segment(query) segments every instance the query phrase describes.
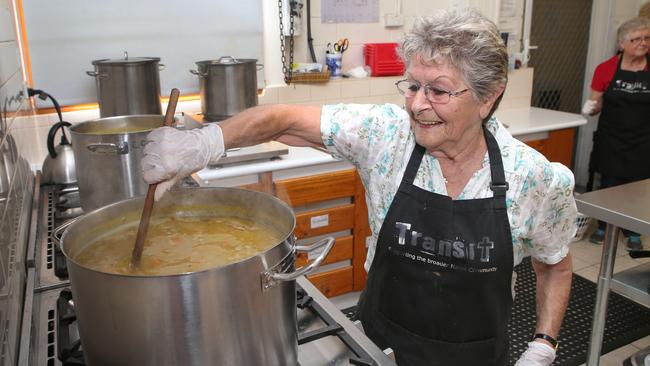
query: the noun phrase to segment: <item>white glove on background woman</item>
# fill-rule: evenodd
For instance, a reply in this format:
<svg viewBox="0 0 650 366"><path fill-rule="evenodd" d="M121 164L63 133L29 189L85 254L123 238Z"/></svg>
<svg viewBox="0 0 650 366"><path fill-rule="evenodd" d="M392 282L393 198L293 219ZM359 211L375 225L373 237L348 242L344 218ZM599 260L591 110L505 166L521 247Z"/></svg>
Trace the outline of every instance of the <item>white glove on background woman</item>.
<svg viewBox="0 0 650 366"><path fill-rule="evenodd" d="M556 353L554 348L547 344L539 342L532 341L528 343L528 348L521 356L516 363L515 366L547 366L551 365L555 358Z"/></svg>
<svg viewBox="0 0 650 366"><path fill-rule="evenodd" d="M582 108L582 114L585 115L589 116L594 114L597 102L598 101L594 100L588 99L584 104Z"/></svg>
<svg viewBox="0 0 650 366"><path fill-rule="evenodd" d="M160 199L164 193L180 179L206 167L210 162L215 163L224 153L224 144L222 130L216 123L210 123L199 129L185 130L180 130L170 127L164 127L158 128L149 133L146 139L148 141L143 150L144 154L142 161L143 177L148 184L159 183L156 191L155 200Z"/></svg>

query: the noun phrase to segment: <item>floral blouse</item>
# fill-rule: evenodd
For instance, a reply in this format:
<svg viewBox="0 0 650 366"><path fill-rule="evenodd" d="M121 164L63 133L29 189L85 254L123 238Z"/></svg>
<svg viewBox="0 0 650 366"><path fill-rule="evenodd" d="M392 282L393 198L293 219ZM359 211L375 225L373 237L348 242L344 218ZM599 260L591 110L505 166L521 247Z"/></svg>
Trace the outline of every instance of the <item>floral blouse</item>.
<svg viewBox="0 0 650 366"><path fill-rule="evenodd" d="M562 164L549 162L543 155L513 137L496 118L492 117L487 123L488 130L495 136L501 151L506 181L510 184L506 196L507 209L513 240L514 265L519 264L524 257L529 255L544 263L554 264L562 260L569 252L569 245L576 231L576 217L577 211L573 195L574 181L573 173ZM346 159L356 166L365 187L372 236L368 241L368 253L364 269L369 270L375 251L378 234L400 184L415 143L415 139L407 112L395 105L336 104L323 106L321 117L321 134L325 146L334 156ZM439 163L434 156L425 153L414 182L419 187L438 194L448 195ZM489 188L491 177L487 151L482 166L471 178L457 199L471 199L492 197L492 192Z"/></svg>

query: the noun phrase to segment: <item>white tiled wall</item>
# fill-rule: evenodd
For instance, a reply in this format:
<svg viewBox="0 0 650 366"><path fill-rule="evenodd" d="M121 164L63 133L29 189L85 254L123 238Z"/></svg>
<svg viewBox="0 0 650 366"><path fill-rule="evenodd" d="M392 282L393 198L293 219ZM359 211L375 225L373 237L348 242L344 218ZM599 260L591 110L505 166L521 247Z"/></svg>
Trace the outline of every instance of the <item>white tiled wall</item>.
<svg viewBox="0 0 650 366"><path fill-rule="evenodd" d="M478 9L498 24L499 20L498 7L499 1L495 0L379 0L379 15L380 21L376 23L345 23L335 24L322 22L321 13L322 0L311 0L311 26L314 50L318 62L323 63L327 44L343 38L348 38L350 42L350 47L343 55L342 65L344 71L364 64L363 53L363 43L398 42L406 30L410 29L416 17L429 15L440 9L471 6ZM296 44L294 53L296 62L312 62L306 40L306 22L303 20L302 35L296 38ZM401 4L400 13L404 20L404 25L400 27L386 27L384 15L397 13L397 4ZM517 9L517 16L520 20L523 12L523 4ZM524 4L522 0L516 0Z"/></svg>
<svg viewBox="0 0 650 366"><path fill-rule="evenodd" d="M327 83L295 84L287 87L267 88L259 99L259 104L286 103L291 103L317 105L336 103L342 102L347 103L392 103L400 106L404 104L403 97L398 94L394 83L402 78L400 75L391 77L379 77L359 79L345 79L331 80ZM501 109L528 107L530 103L532 90L533 72L532 68L510 71L508 84L505 94L500 106Z"/></svg>
<svg viewBox="0 0 650 366"><path fill-rule="evenodd" d="M15 116L21 101L19 93L21 90L19 82L21 78L20 71L20 64L17 49L18 51L8 0L2 0L0 8L0 105L3 121L9 124Z"/></svg>
<svg viewBox="0 0 650 366"><path fill-rule="evenodd" d="M0 139L0 143L3 145L11 134L17 115L29 113L25 110L28 106L20 65L17 40L12 13L12 4L10 0L0 0L0 119L3 130Z"/></svg>
<svg viewBox="0 0 650 366"><path fill-rule="evenodd" d="M499 107L501 109L517 108L530 106L532 94L532 90L534 70L533 68L525 68L512 71L509 74L508 84L503 98Z"/></svg>

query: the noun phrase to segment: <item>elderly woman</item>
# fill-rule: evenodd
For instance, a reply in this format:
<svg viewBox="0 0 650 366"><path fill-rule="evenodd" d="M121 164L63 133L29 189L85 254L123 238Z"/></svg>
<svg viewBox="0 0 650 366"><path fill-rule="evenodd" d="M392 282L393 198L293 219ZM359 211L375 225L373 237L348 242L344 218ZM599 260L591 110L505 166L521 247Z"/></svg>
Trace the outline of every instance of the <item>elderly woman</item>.
<svg viewBox="0 0 650 366"><path fill-rule="evenodd" d="M594 135L594 143L590 163L590 171L600 173L600 189L650 178L650 164L646 161L650 155L650 124L647 119L650 114L650 73L649 69L650 59L648 52L650 48L650 20L640 17L626 21L618 29L618 39L619 53L596 67L591 85L591 95L583 107L583 114L593 115L600 113L598 127ZM627 240L627 250L643 250L640 234L627 230L622 230ZM597 244L603 244L606 223L599 221L599 228L590 236L590 241Z"/></svg>
<svg viewBox="0 0 650 366"><path fill-rule="evenodd" d="M405 99L405 110L394 105L365 105L341 104L318 107L274 105L251 108L222 123L187 132L164 127L151 132L143 163L147 182L164 182L163 186L218 159L226 148L256 144L272 139L292 145L325 147L334 155L345 158L356 166L366 188L372 235L365 266L368 271L367 287L360 300L360 316L366 334L381 347L392 347L399 365L508 365L507 325L513 301L513 266L519 264L524 256L532 256L537 279L537 327L517 365L550 365L555 356L556 340L568 301L572 271L568 245L575 232L575 209L572 173L563 165L549 163L542 155L513 138L492 115L504 91L507 79L507 53L496 26L474 10L460 13L447 12L419 21L398 50L407 66L405 78L395 84Z"/></svg>
<svg viewBox="0 0 650 366"><path fill-rule="evenodd" d="M648 19L650 19L650 2L646 2L640 7L639 11L638 16L641 17Z"/></svg>

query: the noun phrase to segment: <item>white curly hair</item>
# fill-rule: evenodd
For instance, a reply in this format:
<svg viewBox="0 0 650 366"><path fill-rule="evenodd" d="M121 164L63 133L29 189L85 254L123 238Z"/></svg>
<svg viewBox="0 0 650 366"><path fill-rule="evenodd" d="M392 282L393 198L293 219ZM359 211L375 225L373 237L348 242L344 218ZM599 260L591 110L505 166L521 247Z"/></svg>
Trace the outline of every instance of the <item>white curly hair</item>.
<svg viewBox="0 0 650 366"><path fill-rule="evenodd" d="M444 10L432 16L420 18L416 21L410 33L406 34L397 49L398 54L407 67L415 60L424 64L446 62L457 68L476 101L485 101L507 84L508 62L508 56L505 44L496 25L475 9L454 10ZM500 96L493 108L495 110L501 98Z"/></svg>

